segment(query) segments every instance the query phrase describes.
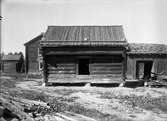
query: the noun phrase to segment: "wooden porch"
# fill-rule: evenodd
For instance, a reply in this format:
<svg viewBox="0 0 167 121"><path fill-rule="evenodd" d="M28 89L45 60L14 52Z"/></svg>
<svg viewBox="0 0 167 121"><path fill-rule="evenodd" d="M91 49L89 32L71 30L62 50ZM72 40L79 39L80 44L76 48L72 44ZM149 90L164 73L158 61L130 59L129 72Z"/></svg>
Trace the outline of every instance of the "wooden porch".
<svg viewBox="0 0 167 121"><path fill-rule="evenodd" d="M105 77L101 78L87 77L76 77L74 78L61 78L54 80L50 80L52 81L47 82L47 86L81 86L81 87L85 86L92 87L90 86L94 87L92 86L99 87L117 87L123 85L121 86L133 88L139 87L143 87L144 85L144 81L140 80L126 80L124 81L117 78Z"/></svg>
<svg viewBox="0 0 167 121"><path fill-rule="evenodd" d="M71 77L69 76L58 76L53 78L49 78L49 81L45 84L48 86L88 86L86 85L90 86L94 86L111 87L116 87L120 85L120 84L124 82L121 78L115 77L111 77L107 75L100 76L98 75L94 76L96 75L71 75Z"/></svg>

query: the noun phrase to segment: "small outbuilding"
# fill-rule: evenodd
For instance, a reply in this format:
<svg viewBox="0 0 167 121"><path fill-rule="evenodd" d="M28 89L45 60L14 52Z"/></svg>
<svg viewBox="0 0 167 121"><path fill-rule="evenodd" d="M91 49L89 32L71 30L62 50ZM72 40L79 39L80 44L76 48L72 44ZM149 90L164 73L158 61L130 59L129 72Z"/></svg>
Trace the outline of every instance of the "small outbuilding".
<svg viewBox="0 0 167 121"><path fill-rule="evenodd" d="M41 34L37 36L31 40L24 44L25 48L25 69L26 73L32 73L30 74L35 73L40 73L39 56L40 40L42 39L43 35L43 33L41 33Z"/></svg>
<svg viewBox="0 0 167 121"><path fill-rule="evenodd" d="M7 73L20 73L24 71L24 58L22 54L12 54L10 55L4 55L2 58L2 72Z"/></svg>
<svg viewBox="0 0 167 121"><path fill-rule="evenodd" d="M167 75L167 45L159 44L146 44L142 43L138 44L133 43L129 44L129 51L127 54L127 78L132 79L136 79L149 78L151 77L151 73L160 73L166 75Z"/></svg>

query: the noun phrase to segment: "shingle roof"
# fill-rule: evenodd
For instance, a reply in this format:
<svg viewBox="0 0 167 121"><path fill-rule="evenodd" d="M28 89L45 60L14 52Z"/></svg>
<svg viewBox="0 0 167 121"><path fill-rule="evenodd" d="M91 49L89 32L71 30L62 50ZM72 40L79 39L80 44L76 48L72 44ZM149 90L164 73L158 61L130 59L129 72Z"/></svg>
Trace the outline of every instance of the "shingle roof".
<svg viewBox="0 0 167 121"><path fill-rule="evenodd" d="M4 55L2 58L3 61L16 61L20 60L21 56L22 55Z"/></svg>
<svg viewBox="0 0 167 121"><path fill-rule="evenodd" d="M132 54L167 54L167 45L161 44L151 44L137 43L130 43L129 45L130 51L127 53Z"/></svg>
<svg viewBox="0 0 167 121"><path fill-rule="evenodd" d="M41 43L42 45L51 43L53 43L49 45L54 45L54 44L59 46L62 45L100 45L98 44L110 45L108 44L114 45L118 43L118 44L122 45L126 43L126 39L123 31L123 27L121 26L49 26L44 36L44 40Z"/></svg>

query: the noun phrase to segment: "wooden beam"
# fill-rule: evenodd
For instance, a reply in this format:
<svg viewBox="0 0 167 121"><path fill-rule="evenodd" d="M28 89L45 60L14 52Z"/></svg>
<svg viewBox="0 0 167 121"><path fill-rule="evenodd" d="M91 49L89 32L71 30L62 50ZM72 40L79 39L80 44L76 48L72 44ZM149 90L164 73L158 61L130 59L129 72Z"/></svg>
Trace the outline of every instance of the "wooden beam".
<svg viewBox="0 0 167 121"><path fill-rule="evenodd" d="M28 48L29 47L25 46L25 73L28 73Z"/></svg>
<svg viewBox="0 0 167 121"><path fill-rule="evenodd" d="M123 51L74 51L76 52L72 51L74 52L70 51L72 52L68 51L51 51L45 54L48 55L90 55L94 54L97 55L101 54L110 55L119 55L117 54L123 55Z"/></svg>
<svg viewBox="0 0 167 121"><path fill-rule="evenodd" d="M0 97L0 101L4 108L6 108L16 115L22 120L27 121L34 121L34 119L29 116L29 115L25 113L22 106L21 106L16 102L10 100L9 102L7 99L6 99L2 97Z"/></svg>
<svg viewBox="0 0 167 121"><path fill-rule="evenodd" d="M44 48L39 48L41 49L42 61L43 69L42 67L43 78L43 82L45 85L46 87L48 83L48 76L47 72L48 66L46 60L45 51L44 53Z"/></svg>
<svg viewBox="0 0 167 121"><path fill-rule="evenodd" d="M44 56L43 59L43 79L45 80L43 80L46 86L47 86L48 81L47 68L47 64Z"/></svg>

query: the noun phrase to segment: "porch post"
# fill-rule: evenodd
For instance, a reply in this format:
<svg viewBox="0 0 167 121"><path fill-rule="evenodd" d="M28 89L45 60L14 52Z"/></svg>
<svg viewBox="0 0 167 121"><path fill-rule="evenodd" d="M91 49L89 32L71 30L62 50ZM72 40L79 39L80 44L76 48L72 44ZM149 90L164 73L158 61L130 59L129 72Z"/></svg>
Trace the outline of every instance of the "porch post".
<svg viewBox="0 0 167 121"><path fill-rule="evenodd" d="M126 50L124 50L122 57L123 55L123 77L122 78L125 83L126 77L127 65L127 59Z"/></svg>
<svg viewBox="0 0 167 121"><path fill-rule="evenodd" d="M43 48L41 48L42 54L42 62L43 68L42 69L43 79L43 83L46 87L48 85L48 81L47 72L47 65L45 53Z"/></svg>

